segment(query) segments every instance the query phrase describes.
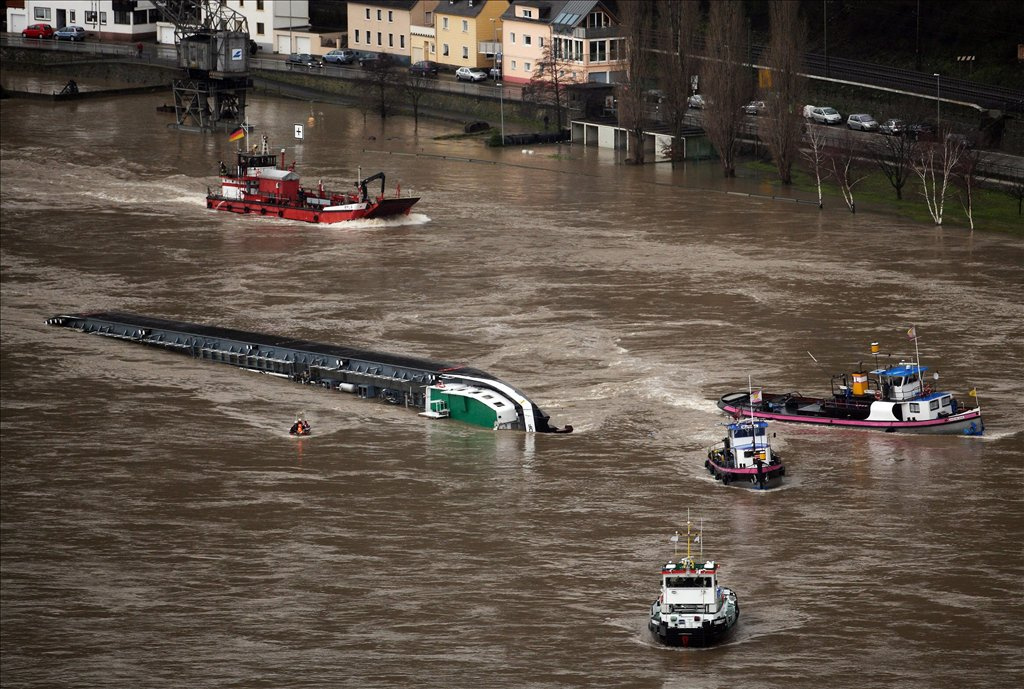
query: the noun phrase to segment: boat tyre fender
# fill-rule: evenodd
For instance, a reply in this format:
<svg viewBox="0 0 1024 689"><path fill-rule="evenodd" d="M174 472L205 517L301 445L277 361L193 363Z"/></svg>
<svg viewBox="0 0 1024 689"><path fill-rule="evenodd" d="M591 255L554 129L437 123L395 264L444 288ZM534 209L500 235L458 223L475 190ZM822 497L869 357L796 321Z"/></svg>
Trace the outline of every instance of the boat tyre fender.
<svg viewBox="0 0 1024 689"><path fill-rule="evenodd" d="M318 214L314 214L313 218L313 222L315 223L319 223L319 216Z"/></svg>
<svg viewBox="0 0 1024 689"><path fill-rule="evenodd" d="M282 210L278 210L278 216L279 218L283 218L284 216L284 211Z"/></svg>
<svg viewBox="0 0 1024 689"><path fill-rule="evenodd" d="M883 392L875 390L875 396L874 394L875 400L880 401L882 400L882 393Z"/></svg>
<svg viewBox="0 0 1024 689"><path fill-rule="evenodd" d="M724 485L728 485L730 481L730 478L728 474L723 473L721 477L722 484Z"/></svg>
<svg viewBox="0 0 1024 689"><path fill-rule="evenodd" d="M266 215L266 208L261 208L260 210L260 214L262 215Z"/></svg>

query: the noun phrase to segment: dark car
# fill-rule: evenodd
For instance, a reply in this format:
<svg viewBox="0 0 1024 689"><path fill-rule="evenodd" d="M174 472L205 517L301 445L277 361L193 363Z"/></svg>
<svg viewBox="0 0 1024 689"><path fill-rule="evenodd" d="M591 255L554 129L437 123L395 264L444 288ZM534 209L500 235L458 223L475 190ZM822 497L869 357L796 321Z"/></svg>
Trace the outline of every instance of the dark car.
<svg viewBox="0 0 1024 689"><path fill-rule="evenodd" d="M54 38L58 40L66 40L74 42L80 42L85 40L86 34L84 27L74 25L70 25L59 28L54 34Z"/></svg>
<svg viewBox="0 0 1024 689"><path fill-rule="evenodd" d="M920 122L907 125L906 130L906 134L911 138L918 141L933 141L936 137L936 133L935 126L929 122Z"/></svg>
<svg viewBox="0 0 1024 689"><path fill-rule="evenodd" d="M304 66L309 68L318 67L322 67L322 64L318 58L310 54L298 53L294 53L289 55L286 61L291 66Z"/></svg>
<svg viewBox="0 0 1024 689"><path fill-rule="evenodd" d="M348 65L353 64L358 58L356 51L345 49L336 49L330 51L323 56L324 62L333 64L344 65Z"/></svg>
<svg viewBox="0 0 1024 689"><path fill-rule="evenodd" d="M52 26L49 24L38 23L27 26L21 33L22 37L27 38L52 38L55 32Z"/></svg>
<svg viewBox="0 0 1024 689"><path fill-rule="evenodd" d="M440 68L437 62L423 60L425 61L419 61L411 65L409 69L410 74L418 76L424 76L435 77L439 74Z"/></svg>
<svg viewBox="0 0 1024 689"><path fill-rule="evenodd" d="M891 118L886 120L879 126L879 130L883 135L900 136L905 133L905 125L903 121L895 118Z"/></svg>

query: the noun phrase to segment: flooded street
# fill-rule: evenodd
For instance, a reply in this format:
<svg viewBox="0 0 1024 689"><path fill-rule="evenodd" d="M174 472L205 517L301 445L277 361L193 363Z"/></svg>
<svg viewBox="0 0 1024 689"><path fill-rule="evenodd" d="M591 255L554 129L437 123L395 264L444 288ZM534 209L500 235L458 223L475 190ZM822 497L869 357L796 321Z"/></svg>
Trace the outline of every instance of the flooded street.
<svg viewBox="0 0 1024 689"><path fill-rule="evenodd" d="M736 195L763 191L755 180L722 180L716 164L624 166L613 151L569 146L492 150L476 140L434 138L462 128L454 123L366 120L353 108L255 97L248 117L304 178L336 188L383 170L388 186L423 197L407 219L321 226L207 211L204 198L221 160L234 160L226 135L177 132L155 95L58 103L5 100L0 112L2 200L0 567L0 668L4 687L772 687L1009 687L1024 682L1024 507L1024 415L1014 405L1024 384L1024 242L1018 238L917 225L891 217ZM423 419L411 411L43 324L49 315L118 310L458 362L486 370L523 390L572 435L526 435ZM922 359L961 400L976 385L986 424L985 437L923 436L772 425L789 471L780 490L756 493L717 484L702 467L707 448L724 435L718 397L752 384L810 394L827 393L830 376L870 360L869 344L912 358L911 324L919 334ZM742 612L734 639L712 649L666 649L653 642L645 624L674 530L685 530L688 509L695 525L703 524L704 557L722 562L721 582L737 591ZM299 411L311 422L314 435L297 441L287 431ZM305 124L304 142L292 140L293 124Z"/></svg>

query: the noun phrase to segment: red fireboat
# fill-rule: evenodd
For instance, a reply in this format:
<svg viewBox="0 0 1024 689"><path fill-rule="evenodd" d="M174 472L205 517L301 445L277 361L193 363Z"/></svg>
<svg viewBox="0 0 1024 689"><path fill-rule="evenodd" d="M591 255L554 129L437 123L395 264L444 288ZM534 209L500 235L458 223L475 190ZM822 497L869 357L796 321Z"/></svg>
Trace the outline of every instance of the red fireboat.
<svg viewBox="0 0 1024 689"><path fill-rule="evenodd" d="M266 135L260 147L254 146L252 151L238 151L234 170L221 163L219 193L208 189L207 208L215 210L244 214L250 214L315 223L335 223L352 220L384 218L409 214L412 207L419 201L418 197L400 197L400 187L394 197L386 197L384 192L385 176L383 172L376 173L354 184L355 192L325 190L322 181L314 188L303 187L293 165L286 167L283 148L279 156L270 152ZM380 195L369 195L367 184L379 179L381 183Z"/></svg>

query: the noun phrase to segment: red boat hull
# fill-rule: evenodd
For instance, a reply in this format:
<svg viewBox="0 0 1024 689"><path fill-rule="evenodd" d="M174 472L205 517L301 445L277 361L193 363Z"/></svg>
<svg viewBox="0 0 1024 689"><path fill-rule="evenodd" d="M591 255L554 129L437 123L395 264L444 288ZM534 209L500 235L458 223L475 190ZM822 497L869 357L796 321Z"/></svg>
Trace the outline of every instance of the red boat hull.
<svg viewBox="0 0 1024 689"><path fill-rule="evenodd" d="M325 210L303 206L271 203L253 200L226 199L216 195L208 195L207 200L207 209L243 214L253 214L267 217L321 224L330 224L361 219L374 219L408 215L411 209L418 201L419 197L405 197L387 198L369 202L363 207L346 210Z"/></svg>

